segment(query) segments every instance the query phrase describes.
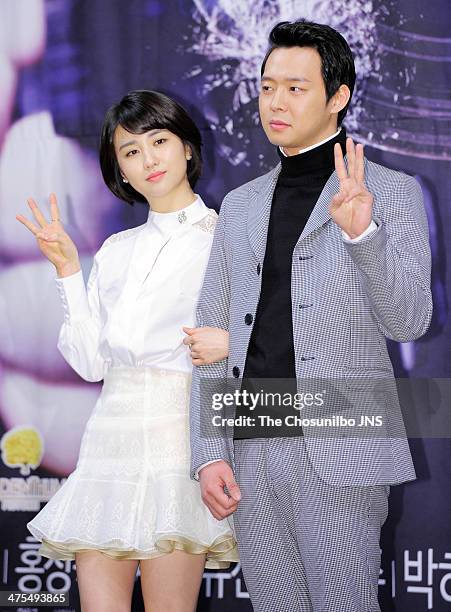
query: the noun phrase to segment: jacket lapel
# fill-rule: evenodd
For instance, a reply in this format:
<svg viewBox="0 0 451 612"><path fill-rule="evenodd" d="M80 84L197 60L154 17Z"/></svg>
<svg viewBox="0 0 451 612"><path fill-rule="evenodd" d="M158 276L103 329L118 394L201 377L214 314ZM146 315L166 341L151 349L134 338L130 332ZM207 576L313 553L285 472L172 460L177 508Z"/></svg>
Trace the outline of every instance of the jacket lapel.
<svg viewBox="0 0 451 612"><path fill-rule="evenodd" d="M259 186L251 190L249 196L248 229L248 234L251 246L256 256L258 261L262 261L266 250L267 234L273 196L278 177L281 170L280 162L273 170L263 177ZM339 192L339 181L335 170L327 181L303 230L297 242L296 246L304 239L331 219L329 208L332 197ZM347 167L347 159L345 155L344 160Z"/></svg>
<svg viewBox="0 0 451 612"><path fill-rule="evenodd" d="M258 187L250 189L249 196L249 203L247 229L250 243L258 261L263 261L266 247L267 235L271 207L274 191L281 168L280 162L272 171L262 177L262 181Z"/></svg>
<svg viewBox="0 0 451 612"><path fill-rule="evenodd" d="M329 207L332 197L339 192L339 182L336 172L334 171L327 181L303 230L298 240L297 244L323 225L331 219Z"/></svg>

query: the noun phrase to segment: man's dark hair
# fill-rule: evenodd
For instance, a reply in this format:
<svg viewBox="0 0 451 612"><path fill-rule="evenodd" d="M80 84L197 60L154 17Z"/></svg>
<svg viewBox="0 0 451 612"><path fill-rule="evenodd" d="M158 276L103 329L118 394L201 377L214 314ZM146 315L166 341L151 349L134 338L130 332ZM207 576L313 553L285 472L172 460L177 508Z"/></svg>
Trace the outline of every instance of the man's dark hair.
<svg viewBox="0 0 451 612"><path fill-rule="evenodd" d="M310 47L316 49L321 58L323 79L325 86L327 103L343 83L348 86L352 97L356 78L353 54L346 40L339 32L327 25L319 24L302 19L295 22L280 22L272 30L269 36L270 47L263 61L261 69L261 76L263 76L267 60L272 51L277 48L304 47ZM337 123L341 125L349 106L349 102L338 114Z"/></svg>
<svg viewBox="0 0 451 612"><path fill-rule="evenodd" d="M136 90L128 93L119 102L110 107L106 114L104 121L100 139L100 149L99 154L101 171L105 182L109 189L119 198L130 204L135 201L146 202L145 197L133 189L132 185L123 182L114 147L114 133L119 124L128 131L135 134L141 134L154 129L166 129L180 138L191 149L192 157L187 163L187 175L189 183L193 189L201 173L202 167L201 147L202 141L200 132L196 125L182 106L169 97L159 92L146 90Z"/></svg>

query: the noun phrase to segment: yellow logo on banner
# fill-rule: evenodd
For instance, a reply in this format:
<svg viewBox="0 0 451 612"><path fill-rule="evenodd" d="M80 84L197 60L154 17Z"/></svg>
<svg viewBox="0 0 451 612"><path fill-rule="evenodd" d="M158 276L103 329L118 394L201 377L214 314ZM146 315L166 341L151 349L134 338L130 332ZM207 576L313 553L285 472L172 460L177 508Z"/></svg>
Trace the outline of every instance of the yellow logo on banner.
<svg viewBox="0 0 451 612"><path fill-rule="evenodd" d="M40 465L44 449L44 444L41 435L34 427L28 426L19 426L10 430L2 436L0 444L2 455L2 459L5 465L12 468L20 467L20 474L27 477L30 473L30 468L35 469Z"/></svg>

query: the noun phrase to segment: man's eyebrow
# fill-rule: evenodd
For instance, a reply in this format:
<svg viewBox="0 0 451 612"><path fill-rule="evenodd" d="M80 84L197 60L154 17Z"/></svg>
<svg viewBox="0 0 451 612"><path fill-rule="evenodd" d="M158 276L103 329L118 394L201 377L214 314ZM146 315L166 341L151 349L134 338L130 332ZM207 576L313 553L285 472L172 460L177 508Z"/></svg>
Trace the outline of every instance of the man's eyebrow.
<svg viewBox="0 0 451 612"><path fill-rule="evenodd" d="M134 144L138 144L136 140L131 140L122 144L119 148L119 150L121 150L126 147ZM162 129L153 129L155 130L151 130L148 134L148 136L152 136L164 130Z"/></svg>
<svg viewBox="0 0 451 612"><path fill-rule="evenodd" d="M281 80L288 82L292 82L294 81L301 82L311 82L311 80L310 80L305 77L298 77L300 76L294 77L287 77ZM261 77L261 81L266 81L266 80L270 81L274 81L277 79L275 79L269 75L264 75Z"/></svg>

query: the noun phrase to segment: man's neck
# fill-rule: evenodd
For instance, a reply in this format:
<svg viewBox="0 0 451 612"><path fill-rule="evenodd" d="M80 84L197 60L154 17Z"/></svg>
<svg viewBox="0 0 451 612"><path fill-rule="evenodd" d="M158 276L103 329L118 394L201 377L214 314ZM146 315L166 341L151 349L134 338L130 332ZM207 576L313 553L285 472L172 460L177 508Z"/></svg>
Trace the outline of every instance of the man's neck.
<svg viewBox="0 0 451 612"><path fill-rule="evenodd" d="M280 151L287 157L300 154L308 151L320 146L330 140L336 137L341 131L341 126L335 132L327 136L321 140L315 143L305 147L301 148L285 148L279 147Z"/></svg>

